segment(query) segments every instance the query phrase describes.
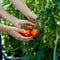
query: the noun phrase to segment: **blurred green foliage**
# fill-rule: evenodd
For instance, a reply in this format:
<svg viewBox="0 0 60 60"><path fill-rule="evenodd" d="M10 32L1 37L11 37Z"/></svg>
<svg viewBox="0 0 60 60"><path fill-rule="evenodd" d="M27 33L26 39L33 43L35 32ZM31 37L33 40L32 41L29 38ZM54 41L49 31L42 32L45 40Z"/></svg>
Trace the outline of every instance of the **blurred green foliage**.
<svg viewBox="0 0 60 60"><path fill-rule="evenodd" d="M55 60L60 60L60 56L59 58L60 54L60 40L59 42L60 39L60 0L25 0L25 1L27 5L38 17L38 18L41 22L41 26L40 30L41 30L40 36L36 38L32 41L28 42L19 41L10 36L5 33L2 34L5 40L4 45L11 50L20 49L24 50L23 51L23 54L24 58L23 56L22 60L53 60L54 56L53 58L54 53L53 52L55 51ZM9 0L3 0L2 5L10 14L20 19L27 19L24 15L19 12L15 6L13 6ZM9 26L12 25L12 24L6 21L2 21L2 23ZM56 45L58 47L55 49ZM56 42L57 40L58 42ZM58 44L55 44L56 43Z"/></svg>

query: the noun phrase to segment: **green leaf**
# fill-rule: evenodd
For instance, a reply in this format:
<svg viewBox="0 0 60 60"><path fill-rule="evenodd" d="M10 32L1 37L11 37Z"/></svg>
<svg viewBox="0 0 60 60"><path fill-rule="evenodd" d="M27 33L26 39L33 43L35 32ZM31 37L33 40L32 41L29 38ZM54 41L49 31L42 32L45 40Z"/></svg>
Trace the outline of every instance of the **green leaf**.
<svg viewBox="0 0 60 60"><path fill-rule="evenodd" d="M30 54L28 54L23 57L22 56L22 60L29 60L31 58L32 54L31 52Z"/></svg>
<svg viewBox="0 0 60 60"><path fill-rule="evenodd" d="M60 9L60 0L56 0L55 5L56 3L57 8Z"/></svg>
<svg viewBox="0 0 60 60"><path fill-rule="evenodd" d="M42 49L38 51L36 58L36 60L41 60L42 57L43 59L44 55L44 49Z"/></svg>
<svg viewBox="0 0 60 60"><path fill-rule="evenodd" d="M58 57L60 60L59 56L60 58L60 53L56 53L56 60L58 60Z"/></svg>

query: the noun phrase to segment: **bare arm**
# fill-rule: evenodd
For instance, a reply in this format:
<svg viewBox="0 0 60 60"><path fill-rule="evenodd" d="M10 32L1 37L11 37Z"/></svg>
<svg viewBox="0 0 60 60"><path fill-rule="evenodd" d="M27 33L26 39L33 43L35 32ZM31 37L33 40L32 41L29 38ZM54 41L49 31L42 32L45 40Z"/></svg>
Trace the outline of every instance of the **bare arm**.
<svg viewBox="0 0 60 60"><path fill-rule="evenodd" d="M0 32L7 32L8 29L5 25L1 24L0 25Z"/></svg>
<svg viewBox="0 0 60 60"><path fill-rule="evenodd" d="M33 40L32 39L32 37L25 37L18 33L21 32L23 33L24 31L15 27L12 27L6 26L2 24L0 24L0 32L4 32L12 36L18 40L27 41Z"/></svg>
<svg viewBox="0 0 60 60"><path fill-rule="evenodd" d="M20 28L21 24L22 24L22 25L27 23L30 24L31 24L31 22L24 20L17 19L16 17L12 16L5 10L0 6L0 16L4 19L10 22L15 26ZM23 24L23 22L24 22L24 23Z"/></svg>
<svg viewBox="0 0 60 60"><path fill-rule="evenodd" d="M5 10L4 11L4 7L3 9L1 5L0 8L0 17L1 17L6 20L12 23L13 25L18 19L12 16Z"/></svg>
<svg viewBox="0 0 60 60"><path fill-rule="evenodd" d="M10 0L18 9L20 11L29 19L30 16L32 18L35 19L38 17L32 12L31 11L27 6L23 0Z"/></svg>

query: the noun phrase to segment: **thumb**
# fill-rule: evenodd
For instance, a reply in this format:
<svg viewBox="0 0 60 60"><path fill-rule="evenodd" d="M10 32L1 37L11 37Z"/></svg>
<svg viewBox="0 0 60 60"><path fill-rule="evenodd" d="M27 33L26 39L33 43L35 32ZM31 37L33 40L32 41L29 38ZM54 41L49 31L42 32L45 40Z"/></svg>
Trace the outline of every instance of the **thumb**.
<svg viewBox="0 0 60 60"><path fill-rule="evenodd" d="M37 17L33 12L30 12L29 15L29 17L35 20Z"/></svg>
<svg viewBox="0 0 60 60"><path fill-rule="evenodd" d="M15 26L18 28L21 28L21 26L19 25Z"/></svg>
<svg viewBox="0 0 60 60"><path fill-rule="evenodd" d="M22 29L18 29L18 31L22 33L26 33L26 31Z"/></svg>
<svg viewBox="0 0 60 60"><path fill-rule="evenodd" d="M26 31L22 29L16 28L15 29L16 32L26 33Z"/></svg>
<svg viewBox="0 0 60 60"><path fill-rule="evenodd" d="M27 21L27 24L33 25L34 27L34 23Z"/></svg>
<svg viewBox="0 0 60 60"><path fill-rule="evenodd" d="M18 28L21 28L20 24L15 24L14 26Z"/></svg>

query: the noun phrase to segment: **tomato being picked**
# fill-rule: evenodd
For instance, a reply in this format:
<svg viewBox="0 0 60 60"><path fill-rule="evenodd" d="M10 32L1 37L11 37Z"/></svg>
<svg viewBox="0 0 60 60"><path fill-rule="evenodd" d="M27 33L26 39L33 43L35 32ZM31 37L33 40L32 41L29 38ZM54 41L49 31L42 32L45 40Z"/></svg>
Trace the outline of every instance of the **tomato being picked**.
<svg viewBox="0 0 60 60"><path fill-rule="evenodd" d="M27 30L25 34L25 37L30 37L31 35L31 31L29 30Z"/></svg>
<svg viewBox="0 0 60 60"><path fill-rule="evenodd" d="M27 30L26 33L23 33L19 32L20 34L26 37L30 37L31 35L31 31L29 30Z"/></svg>
<svg viewBox="0 0 60 60"><path fill-rule="evenodd" d="M32 36L33 37L38 37L40 35L40 31L38 29L34 29L33 26L29 25L27 26L21 28L21 29L26 31L26 33L24 33L18 32L23 36L28 37Z"/></svg>
<svg viewBox="0 0 60 60"><path fill-rule="evenodd" d="M31 31L31 35L34 37L38 37L40 35L40 31L37 29L35 29Z"/></svg>

